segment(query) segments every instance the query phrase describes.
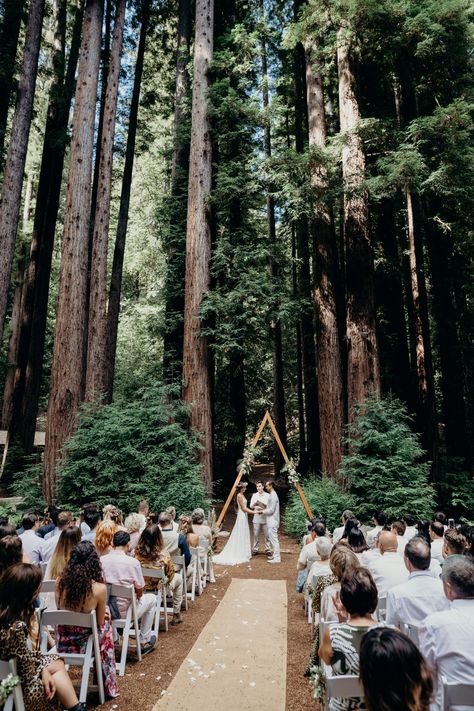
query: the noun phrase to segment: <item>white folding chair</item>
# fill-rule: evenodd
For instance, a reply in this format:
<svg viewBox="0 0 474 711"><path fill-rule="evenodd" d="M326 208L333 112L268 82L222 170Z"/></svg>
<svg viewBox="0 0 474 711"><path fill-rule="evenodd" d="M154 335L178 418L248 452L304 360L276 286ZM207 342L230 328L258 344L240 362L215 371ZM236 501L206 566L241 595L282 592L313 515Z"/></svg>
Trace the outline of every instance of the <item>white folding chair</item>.
<svg viewBox="0 0 474 711"><path fill-rule="evenodd" d="M323 663L323 668L325 680L326 696L326 709L329 709L329 700L332 698L364 698L364 693L362 685L358 676L354 675L334 675L332 669L327 665Z"/></svg>
<svg viewBox="0 0 474 711"><path fill-rule="evenodd" d="M453 706L466 706L474 709L474 682L470 684L455 682L449 682L442 676L442 711L450 711Z"/></svg>
<svg viewBox="0 0 474 711"><path fill-rule="evenodd" d="M57 652L64 660L66 664L82 667L82 676L80 688L79 701L85 704L88 690L89 689L98 691L101 705L105 702L105 697L101 665L98 631L95 609L89 613L80 613L63 610L49 611L45 610L42 615L41 624L45 627L67 626L82 627L90 630L85 653L67 653ZM97 681L97 686L89 685L89 675L95 666ZM47 653L47 641L43 634L41 645L43 653Z"/></svg>
<svg viewBox="0 0 474 711"><path fill-rule="evenodd" d="M191 564L193 566L192 585L191 592L187 594L192 601L195 601L196 589L197 587L198 594L201 595L203 590L202 581L202 568L201 553L199 547L190 547L191 557L192 555Z"/></svg>
<svg viewBox="0 0 474 711"><path fill-rule="evenodd" d="M130 638L135 637L136 650L138 661L142 660L141 646L139 637L140 631L136 602L136 595L133 585L126 585L110 584L108 587L110 595L126 599L130 601L125 618L121 618L112 620L112 625L115 630L119 629L123 629L122 646L120 661L117 665L119 676L124 676Z"/></svg>
<svg viewBox="0 0 474 711"><path fill-rule="evenodd" d="M149 568L142 566L142 573L144 578L147 577L158 581L162 581L162 585L157 585L157 591L152 591L148 590L145 592L151 592L155 594L157 599L156 602L156 607L154 627L153 632L158 640L159 631L160 615L162 609L164 613L165 631L168 631L168 619L167 615L168 611L167 604L168 586L164 584L165 575L163 570Z"/></svg>
<svg viewBox="0 0 474 711"><path fill-rule="evenodd" d="M13 711L13 707L17 711L25 711L24 703L21 684L19 681L13 690L6 700L3 707L3 711ZM16 659L11 659L8 661L0 661L0 681L4 680L11 674L17 676Z"/></svg>
<svg viewBox="0 0 474 711"><path fill-rule="evenodd" d="M376 617L379 622L385 622L386 618L386 612L387 598L385 597L379 597L377 606L376 611Z"/></svg>
<svg viewBox="0 0 474 711"><path fill-rule="evenodd" d="M173 556L172 561L175 568L175 573L180 574L182 578L183 582L183 601L185 604L185 609L187 612L188 608L187 581L187 573L186 569L185 558L183 554L178 556Z"/></svg>
<svg viewBox="0 0 474 711"><path fill-rule="evenodd" d="M49 562L41 562L40 565L41 570L43 578L45 578L44 577L48 563Z"/></svg>
<svg viewBox="0 0 474 711"><path fill-rule="evenodd" d="M400 630L408 637L413 641L415 645L419 647L419 628L415 625L410 623L402 622L400 624Z"/></svg>

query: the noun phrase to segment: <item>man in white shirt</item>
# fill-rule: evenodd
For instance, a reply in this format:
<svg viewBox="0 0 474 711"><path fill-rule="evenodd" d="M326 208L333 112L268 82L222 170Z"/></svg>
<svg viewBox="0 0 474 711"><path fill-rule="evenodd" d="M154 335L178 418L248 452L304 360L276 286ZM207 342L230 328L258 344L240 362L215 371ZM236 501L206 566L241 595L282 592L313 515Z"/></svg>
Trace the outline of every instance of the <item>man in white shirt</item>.
<svg viewBox="0 0 474 711"><path fill-rule="evenodd" d="M411 513L406 513L403 518L406 525L406 528L404 536L408 541L419 533L416 527L416 519Z"/></svg>
<svg viewBox="0 0 474 711"><path fill-rule="evenodd" d="M408 540L404 538L404 534L406 529L406 524L401 520L394 520L391 525L391 531L396 534L397 538L397 553L403 558L405 546Z"/></svg>
<svg viewBox="0 0 474 711"><path fill-rule="evenodd" d="M19 537L21 539L23 552L27 554L30 558L32 563L38 565L43 561L43 552L45 544L45 541L36 534L39 524L38 517L32 511L23 516L21 524L24 531Z"/></svg>
<svg viewBox="0 0 474 711"><path fill-rule="evenodd" d="M444 537L444 528L443 524L437 521L430 522L431 553L432 558L436 560L441 563L445 562L444 561L443 553Z"/></svg>
<svg viewBox="0 0 474 711"><path fill-rule="evenodd" d="M404 557L404 563L409 573L408 581L394 587L387 592L386 622L399 627L402 622L418 626L429 614L449 608L449 602L444 594L443 585L441 579L433 577L430 568L431 557L429 544L422 537L415 537L406 543Z"/></svg>
<svg viewBox="0 0 474 711"><path fill-rule="evenodd" d="M373 519L375 527L367 533L367 544L370 548L374 548L377 535L381 532L386 524L387 520L385 512L381 511L377 511L374 515Z"/></svg>
<svg viewBox="0 0 474 711"><path fill-rule="evenodd" d="M389 531L382 531L380 534L378 544L380 550L381 556L371 560L368 566L377 587L379 598L387 596L387 591L404 582L408 579L408 573L404 561L397 553L397 538L395 534Z"/></svg>
<svg viewBox="0 0 474 711"><path fill-rule="evenodd" d="M73 526L74 524L74 518L72 512L67 511L63 511L58 514L57 521L57 533L53 536L45 540L42 555L42 560L47 563L51 558L58 543L62 531Z"/></svg>
<svg viewBox="0 0 474 711"><path fill-rule="evenodd" d="M279 504L279 499L273 487L273 480L268 480L265 484L265 488L269 495L269 498L267 506L262 512L266 518L267 529L269 541L273 551L273 557L267 561L273 563L281 563L280 549L280 545L278 537L278 529L280 521Z"/></svg>
<svg viewBox="0 0 474 711"><path fill-rule="evenodd" d="M312 540L302 547L297 564L297 571L304 570L304 569L309 570L313 563L319 560L320 558L317 547L317 541L325 536L325 526L322 522L316 521L312 527L311 534Z"/></svg>
<svg viewBox="0 0 474 711"><path fill-rule="evenodd" d="M474 563L466 557L456 556L446 560L443 567L443 580L444 592L451 605L448 610L433 613L426 618L419 632L420 650L437 676L438 685L435 702L431 706L431 711L442 711L442 676L449 682L472 684L474 679ZM468 711L471 706L452 706L453 711Z"/></svg>
<svg viewBox="0 0 474 711"><path fill-rule="evenodd" d="M334 529L332 538L333 544L336 544L342 537L345 527L346 522L351 518L355 518L353 512L349 510L345 510L343 513L341 518L342 526L338 527Z"/></svg>
<svg viewBox="0 0 474 711"><path fill-rule="evenodd" d="M251 497L249 508L255 511L253 518L253 543L252 554L255 555L259 553L259 546L260 532L263 531L264 541L265 553L270 554L271 550L269 541L265 516L257 511L259 511L258 502L262 503L264 508L267 506L269 499L269 494L264 489L263 481L258 481L256 484L257 491Z"/></svg>

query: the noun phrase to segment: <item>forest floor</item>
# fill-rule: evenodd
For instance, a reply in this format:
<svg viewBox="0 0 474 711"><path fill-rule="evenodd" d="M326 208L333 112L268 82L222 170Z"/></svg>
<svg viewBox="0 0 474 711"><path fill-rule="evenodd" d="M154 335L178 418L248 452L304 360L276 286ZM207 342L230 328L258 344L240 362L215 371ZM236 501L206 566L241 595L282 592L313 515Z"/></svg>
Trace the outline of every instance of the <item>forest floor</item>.
<svg viewBox="0 0 474 711"><path fill-rule="evenodd" d="M208 585L202 596L191 602L188 612L183 614L183 624L169 628L169 632L160 631L156 649L139 663L133 662L133 652L127 665L125 677L119 677L120 696L98 708L117 711L151 711L177 673L203 629L214 613L233 579L249 579L282 581L286 582L287 598L287 656L286 711L304 711L315 706L308 681L303 675L308 660L311 642L310 627L304 615L302 595L295 592L296 564L299 548L295 540L281 534L282 562L278 565L269 565L264 554L253 557L249 564L228 568L216 567L216 583ZM227 703L225 698L209 699L210 704L220 706ZM271 711L260 702L258 706L260 711ZM219 548L225 544L226 539L220 539ZM176 710L184 707L177 701Z"/></svg>

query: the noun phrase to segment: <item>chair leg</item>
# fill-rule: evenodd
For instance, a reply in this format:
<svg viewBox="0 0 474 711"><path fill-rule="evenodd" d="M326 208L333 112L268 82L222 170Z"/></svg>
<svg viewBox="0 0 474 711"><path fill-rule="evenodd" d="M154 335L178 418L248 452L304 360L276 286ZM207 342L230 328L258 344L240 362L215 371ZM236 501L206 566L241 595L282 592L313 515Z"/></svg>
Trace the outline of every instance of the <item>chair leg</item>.
<svg viewBox="0 0 474 711"><path fill-rule="evenodd" d="M169 630L167 606L168 587L163 585L162 595L163 609L164 613L165 631L168 632Z"/></svg>
<svg viewBox="0 0 474 711"><path fill-rule="evenodd" d="M159 636L160 616L160 612L162 595L161 590L157 592L156 599L156 604L155 617L154 628L153 632L157 640Z"/></svg>
<svg viewBox="0 0 474 711"><path fill-rule="evenodd" d="M122 648L120 660L118 667L119 672L119 676L124 676L125 672L126 661L128 652L128 648L130 633L130 623L128 622L125 626L123 630L122 643Z"/></svg>
<svg viewBox="0 0 474 711"><path fill-rule="evenodd" d="M88 656L84 661L82 668L82 675L80 688L79 699L79 703L85 703L87 699L87 695L89 683L89 675L92 668L92 659Z"/></svg>
<svg viewBox="0 0 474 711"><path fill-rule="evenodd" d="M103 679L101 662L100 647L98 642L98 638L94 638L94 647L95 667L97 679L97 684L100 703L104 705L105 701L104 681Z"/></svg>

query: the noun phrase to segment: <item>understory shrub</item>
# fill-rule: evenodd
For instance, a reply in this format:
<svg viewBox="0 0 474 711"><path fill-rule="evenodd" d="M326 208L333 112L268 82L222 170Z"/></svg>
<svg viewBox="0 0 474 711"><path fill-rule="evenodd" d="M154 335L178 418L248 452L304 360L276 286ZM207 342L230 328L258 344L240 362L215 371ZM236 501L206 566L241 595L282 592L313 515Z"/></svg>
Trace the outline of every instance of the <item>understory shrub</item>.
<svg viewBox="0 0 474 711"><path fill-rule="evenodd" d="M419 441L419 436L410 429L410 418L402 402L393 397L389 396L379 400L368 400L359 411L349 429L349 435L346 442L348 454L343 457L339 472L339 476L348 482L349 489L358 501L353 511L363 523L369 523L375 510L383 509L389 517L396 517L408 511L419 517L430 517L434 509L435 496L433 487L428 483L429 471L429 463L423 460L424 452Z"/></svg>
<svg viewBox="0 0 474 711"><path fill-rule="evenodd" d="M439 505L441 510L445 511L457 521L461 521L465 523L474 523L474 480L472 474L466 470L465 462L459 458L450 457L445 459L442 463L442 472L440 480L437 486L439 497Z"/></svg>
<svg viewBox="0 0 474 711"><path fill-rule="evenodd" d="M60 468L58 499L61 505L76 510L81 503L91 501L101 504L114 503L126 513L135 510L140 497L147 498L151 510L162 511L166 506L175 505L178 512L188 511L197 506L207 507L209 504L201 478L197 458L198 444L196 438L185 427L186 410L180 402L170 396L170 390L160 385L152 385L142 390L138 398L131 401L120 400L106 406L86 405L81 409L78 430L67 443L65 460Z"/></svg>
<svg viewBox="0 0 474 711"><path fill-rule="evenodd" d="M345 491L333 480L326 477L321 478L314 476L302 479L301 485L313 515L322 515L326 520L326 525L330 530L339 525L342 512L346 509L352 509L355 505L355 498L352 494ZM291 535L299 538L305 530L305 522L307 515L298 493L296 489L292 489L288 499L283 518L286 532Z"/></svg>

